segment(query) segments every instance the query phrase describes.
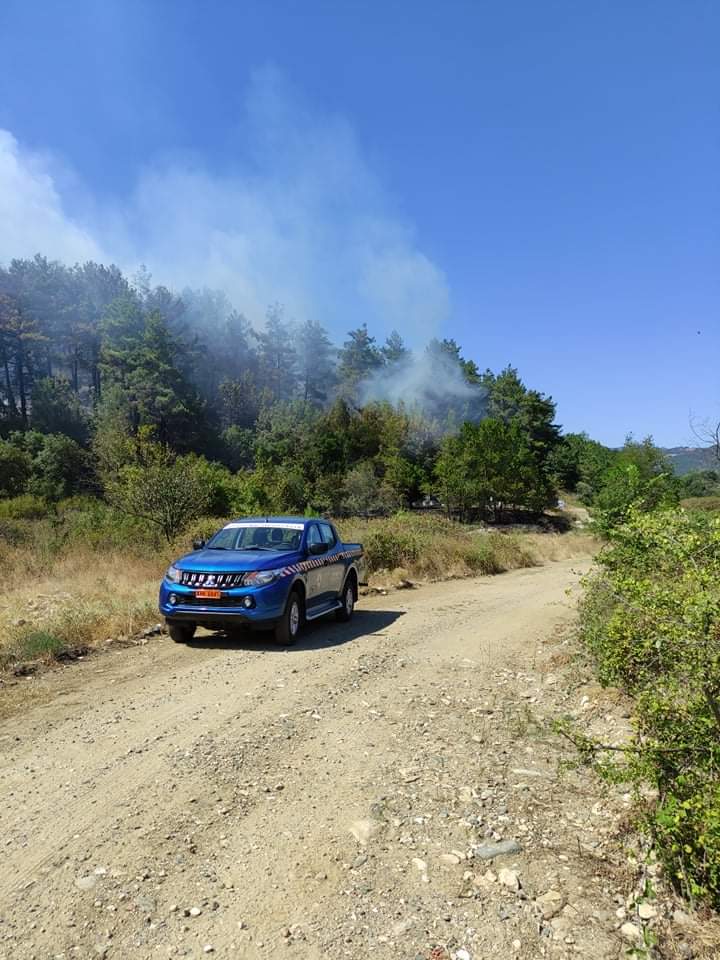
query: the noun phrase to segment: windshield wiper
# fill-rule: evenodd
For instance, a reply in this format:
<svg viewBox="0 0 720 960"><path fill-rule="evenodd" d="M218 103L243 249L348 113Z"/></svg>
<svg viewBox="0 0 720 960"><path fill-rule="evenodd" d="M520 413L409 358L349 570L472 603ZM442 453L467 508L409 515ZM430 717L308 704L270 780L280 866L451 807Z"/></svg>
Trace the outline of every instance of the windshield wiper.
<svg viewBox="0 0 720 960"><path fill-rule="evenodd" d="M232 548L221 546L211 546L207 545L205 549L218 550L228 550Z"/></svg>
<svg viewBox="0 0 720 960"><path fill-rule="evenodd" d="M268 550L272 551L274 548L269 547L265 546L255 545L250 545L252 546L237 548L243 551L259 550L263 550L267 551Z"/></svg>

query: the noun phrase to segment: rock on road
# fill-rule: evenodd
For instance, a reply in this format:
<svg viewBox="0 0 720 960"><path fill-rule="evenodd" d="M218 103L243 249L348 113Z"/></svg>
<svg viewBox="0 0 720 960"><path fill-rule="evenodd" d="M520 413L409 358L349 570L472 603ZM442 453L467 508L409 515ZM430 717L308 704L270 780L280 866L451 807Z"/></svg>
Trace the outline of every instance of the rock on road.
<svg viewBox="0 0 720 960"><path fill-rule="evenodd" d="M529 733L549 687L540 666L545 645L574 617L574 601L568 594L589 561L564 561L490 578L446 582L362 599L350 625L327 621L307 627L296 648L277 648L258 635L244 642L209 633L185 647L163 637L132 650L115 650L26 682L33 695L0 728L0 958L267 956L383 958L576 955L598 914L592 957L616 956L616 942L603 926L602 890L591 892L593 868L587 867L587 905L568 906L579 885L572 859L582 838L563 834L570 786L562 782L540 739ZM508 852L488 862L481 845L498 843ZM571 911L588 911L576 925Z"/></svg>

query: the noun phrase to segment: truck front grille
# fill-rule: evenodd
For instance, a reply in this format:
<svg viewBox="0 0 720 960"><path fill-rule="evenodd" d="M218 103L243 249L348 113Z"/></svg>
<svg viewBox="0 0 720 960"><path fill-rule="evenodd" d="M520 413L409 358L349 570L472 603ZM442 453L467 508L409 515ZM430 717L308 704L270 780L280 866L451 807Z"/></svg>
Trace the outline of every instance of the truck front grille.
<svg viewBox="0 0 720 960"><path fill-rule="evenodd" d="M180 583L185 586L227 589L233 587L241 586L244 577L244 573L212 573L202 572L182 571Z"/></svg>

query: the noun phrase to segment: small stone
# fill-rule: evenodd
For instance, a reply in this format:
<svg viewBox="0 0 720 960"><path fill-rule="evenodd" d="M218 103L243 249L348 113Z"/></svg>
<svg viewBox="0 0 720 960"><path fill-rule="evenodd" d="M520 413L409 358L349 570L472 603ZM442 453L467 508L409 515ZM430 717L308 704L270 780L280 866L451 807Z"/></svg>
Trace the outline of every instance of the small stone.
<svg viewBox="0 0 720 960"><path fill-rule="evenodd" d="M349 828L350 832L360 844L365 845L377 831L378 825L375 821L368 819L362 819L354 822Z"/></svg>
<svg viewBox="0 0 720 960"><path fill-rule="evenodd" d="M75 886L84 891L90 890L96 885L97 881L96 876L91 875L75 878Z"/></svg>
<svg viewBox="0 0 720 960"><path fill-rule="evenodd" d="M209 954L215 951L213 945L209 944L205 944L203 948L203 951L205 954Z"/></svg>
<svg viewBox="0 0 720 960"><path fill-rule="evenodd" d="M364 853L357 856L351 865L351 869L357 869L362 866L366 863L368 859L368 854Z"/></svg>
<svg viewBox="0 0 720 960"><path fill-rule="evenodd" d="M499 873L499 882L508 889L517 892L520 888L520 883L518 875L515 871L503 868Z"/></svg>
<svg viewBox="0 0 720 960"><path fill-rule="evenodd" d="M460 948L454 952L453 955L454 960L471 960L471 954L464 948Z"/></svg>
<svg viewBox="0 0 720 960"><path fill-rule="evenodd" d="M446 865L451 866L457 865L461 862L460 857L454 854L450 853L442 853L439 858L440 862Z"/></svg>
<svg viewBox="0 0 720 960"><path fill-rule="evenodd" d="M641 919L646 921L655 918L658 912L656 908L649 903L643 901L638 907L638 915Z"/></svg>
<svg viewBox="0 0 720 960"><path fill-rule="evenodd" d="M197 917L201 915L202 911L199 907L196 906L189 909L189 916L193 917Z"/></svg>
<svg viewBox="0 0 720 960"><path fill-rule="evenodd" d="M637 925L630 922L626 922L621 926L620 931L622 937L627 941L631 943L639 943L642 939L642 934L641 930Z"/></svg>
<svg viewBox="0 0 720 960"><path fill-rule="evenodd" d="M515 854L523 851L521 846L516 840L513 839L497 843L483 844L473 847L471 852L472 858L483 860L488 860L500 856Z"/></svg>
<svg viewBox="0 0 720 960"><path fill-rule="evenodd" d="M549 920L557 914L561 910L564 905L564 898L561 893L555 890L550 890L536 899L536 903L540 909L544 919Z"/></svg>

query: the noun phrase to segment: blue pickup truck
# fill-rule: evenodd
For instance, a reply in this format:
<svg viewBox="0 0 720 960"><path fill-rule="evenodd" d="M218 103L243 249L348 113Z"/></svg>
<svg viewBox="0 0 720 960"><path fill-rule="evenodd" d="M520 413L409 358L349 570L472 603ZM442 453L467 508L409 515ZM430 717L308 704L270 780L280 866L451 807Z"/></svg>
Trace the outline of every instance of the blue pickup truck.
<svg viewBox="0 0 720 960"><path fill-rule="evenodd" d="M160 587L159 610L166 620L171 638L177 642L189 642L198 626L214 629L245 627L274 630L276 640L283 644L293 644L303 623L334 611L338 620L347 621L352 616L360 584L365 582L362 544L342 542L333 524L323 519L296 517L255 517L229 522L207 542L196 541L194 551L174 562L167 570Z"/></svg>

